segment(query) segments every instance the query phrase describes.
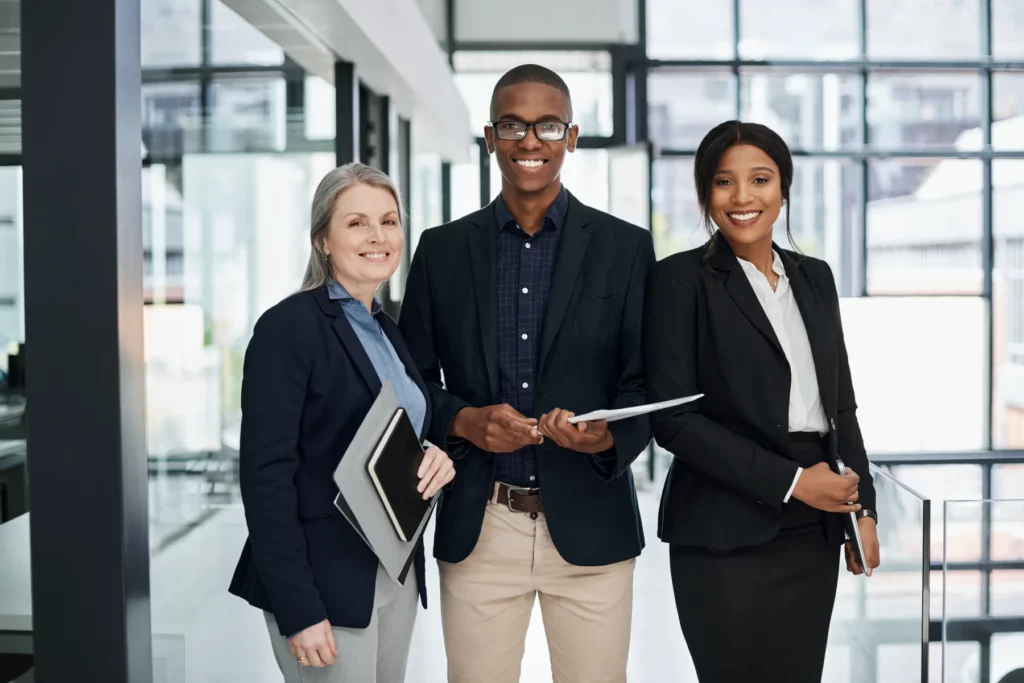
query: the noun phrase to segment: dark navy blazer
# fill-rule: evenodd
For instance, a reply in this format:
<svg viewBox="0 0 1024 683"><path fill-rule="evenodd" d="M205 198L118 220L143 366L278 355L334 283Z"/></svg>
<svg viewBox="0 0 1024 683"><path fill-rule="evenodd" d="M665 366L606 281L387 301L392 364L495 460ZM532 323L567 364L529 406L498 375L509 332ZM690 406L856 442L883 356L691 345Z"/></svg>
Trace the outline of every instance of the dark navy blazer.
<svg viewBox="0 0 1024 683"><path fill-rule="evenodd" d="M326 287L291 295L264 313L257 323L245 355L240 453L240 485L249 534L229 588L231 593L274 615L283 636L291 636L326 619L338 627L365 628L371 619L378 559L333 505L338 491L332 474L381 388L379 376L337 302L330 300ZM381 313L377 318L412 378L428 398L425 434L431 415L428 391L393 320ZM419 545L414 562L421 600L426 608L423 544Z"/></svg>
<svg viewBox="0 0 1024 683"><path fill-rule="evenodd" d="M644 405L647 401L641 357L641 330L646 283L655 258L651 232L581 204L570 192L568 213L562 231L540 340L532 417L537 417L559 406L579 414L598 409ZM493 204L456 221L423 231L406 285L399 326L430 389L433 412L428 438L435 444L446 443L452 418L461 407L494 405L499 399L498 299L496 295L498 230ZM649 419L643 416L608 424L615 441L614 453L589 456L563 449L549 439L537 448L537 464L545 514L554 545L566 562L578 566L604 566L639 556L645 542L630 466L651 440ZM495 456L467 443L447 445L457 473L438 503L434 540L434 557L450 564L466 560L478 542L485 509L493 490ZM614 458L613 467L597 466L596 459Z"/></svg>

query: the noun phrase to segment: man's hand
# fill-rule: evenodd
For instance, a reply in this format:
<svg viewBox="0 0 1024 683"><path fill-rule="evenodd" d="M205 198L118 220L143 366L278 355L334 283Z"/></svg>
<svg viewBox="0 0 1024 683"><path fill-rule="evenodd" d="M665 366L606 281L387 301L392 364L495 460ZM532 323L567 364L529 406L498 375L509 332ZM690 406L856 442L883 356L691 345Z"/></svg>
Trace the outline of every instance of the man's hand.
<svg viewBox="0 0 1024 683"><path fill-rule="evenodd" d="M858 518L858 525L867 567L867 575L871 576L872 570L880 566L880 551L875 520L869 517ZM851 542L847 541L845 545L845 556L848 570L855 575L863 574L864 570L857 561L852 549Z"/></svg>
<svg viewBox="0 0 1024 683"><path fill-rule="evenodd" d="M539 428L540 432L560 446L577 452L591 454L601 453L610 449L614 446L614 438L608 428L607 422L603 420L573 424L569 423L568 419L574 416L574 413L557 408L541 416Z"/></svg>
<svg viewBox="0 0 1024 683"><path fill-rule="evenodd" d="M544 441L537 430L538 421L533 418L527 418L507 404L479 408L467 407L458 411L452 421L450 432L453 436L467 440L482 450L492 453L503 453L512 452L526 446L539 444Z"/></svg>

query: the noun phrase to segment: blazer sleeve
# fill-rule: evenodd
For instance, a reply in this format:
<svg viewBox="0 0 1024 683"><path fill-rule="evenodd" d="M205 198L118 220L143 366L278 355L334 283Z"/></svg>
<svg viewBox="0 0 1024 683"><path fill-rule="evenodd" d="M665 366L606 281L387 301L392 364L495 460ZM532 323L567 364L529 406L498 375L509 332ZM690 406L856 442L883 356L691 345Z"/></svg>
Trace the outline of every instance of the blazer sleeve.
<svg viewBox="0 0 1024 683"><path fill-rule="evenodd" d="M634 257L620 325L619 344L619 372L616 395L610 408L617 409L642 405L648 402L643 366L642 329L645 292L650 272L655 260L652 235L646 231L641 238ZM614 479L624 474L635 460L648 446L651 440L651 429L649 417L645 415L609 423L608 427L614 439L614 446L610 451L590 456L595 468L604 479Z"/></svg>
<svg viewBox="0 0 1024 683"><path fill-rule="evenodd" d="M254 562L264 585L273 613L284 635L291 636L326 619L327 613L309 563L305 538L298 511L298 496L294 481L298 465L298 447L300 424L311 367L310 355L303 342L308 325L292 319L273 308L258 321L245 355L241 394L240 487Z"/></svg>
<svg viewBox="0 0 1024 683"><path fill-rule="evenodd" d="M698 401L650 414L654 436L659 445L688 466L759 502L780 510L798 469L797 464L728 429L702 413ZM697 376L698 294L695 276L687 282L682 281L675 260L665 260L656 265L647 291L643 335L647 389L651 401L657 402L700 393Z"/></svg>
<svg viewBox="0 0 1024 683"><path fill-rule="evenodd" d="M470 451L470 444L464 440L449 437L449 429L456 412L470 404L443 388L441 369L435 343L430 276L427 263L429 250L430 230L422 235L411 265L399 319L399 328L413 359L427 386L431 404L431 419L426 438L436 445L444 445L446 452L456 460Z"/></svg>
<svg viewBox="0 0 1024 683"><path fill-rule="evenodd" d="M839 363L838 374L838 395L836 423L839 455L847 466L853 469L860 477L858 502L865 508L877 511L875 490L861 431L856 413L857 406L846 345L843 332L838 294L833 274L827 263L822 262L824 269L824 278L823 289L826 293L827 306L832 318L831 322L835 331Z"/></svg>

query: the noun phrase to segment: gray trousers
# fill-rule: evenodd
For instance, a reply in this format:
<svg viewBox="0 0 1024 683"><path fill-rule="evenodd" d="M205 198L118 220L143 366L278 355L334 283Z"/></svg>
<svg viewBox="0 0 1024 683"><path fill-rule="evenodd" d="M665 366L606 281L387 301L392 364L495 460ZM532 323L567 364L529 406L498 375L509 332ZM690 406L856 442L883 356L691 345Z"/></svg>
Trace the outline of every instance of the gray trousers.
<svg viewBox="0 0 1024 683"><path fill-rule="evenodd" d="M378 565L373 610L369 626L365 629L333 627L333 632L337 653L334 665L325 668L301 667L290 651L286 637L281 635L274 616L268 612L264 612L275 656L286 683L404 683L406 670L418 603L417 583L414 571L410 573L404 586L393 581L382 567Z"/></svg>

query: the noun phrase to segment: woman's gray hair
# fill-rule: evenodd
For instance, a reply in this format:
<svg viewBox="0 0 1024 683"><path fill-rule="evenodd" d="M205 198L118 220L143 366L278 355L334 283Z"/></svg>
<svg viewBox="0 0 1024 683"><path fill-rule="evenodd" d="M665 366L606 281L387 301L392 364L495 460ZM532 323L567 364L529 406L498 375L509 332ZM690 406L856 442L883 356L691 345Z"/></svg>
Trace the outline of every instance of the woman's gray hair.
<svg viewBox="0 0 1024 683"><path fill-rule="evenodd" d="M313 290L326 284L333 278L330 262L323 249L325 241L328 235L337 197L345 190L358 185L366 185L388 190L394 197L397 205L401 224L404 228L406 218L401 194L394 182L388 175L379 170L357 162L353 162L334 169L326 174L317 187L312 201L310 231L311 252L301 287L301 291Z"/></svg>

